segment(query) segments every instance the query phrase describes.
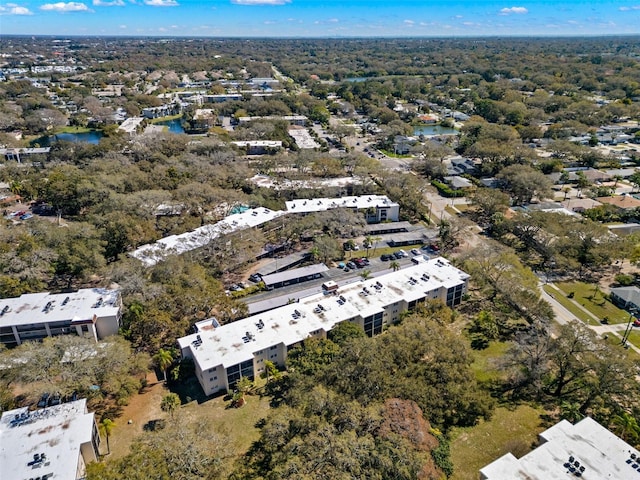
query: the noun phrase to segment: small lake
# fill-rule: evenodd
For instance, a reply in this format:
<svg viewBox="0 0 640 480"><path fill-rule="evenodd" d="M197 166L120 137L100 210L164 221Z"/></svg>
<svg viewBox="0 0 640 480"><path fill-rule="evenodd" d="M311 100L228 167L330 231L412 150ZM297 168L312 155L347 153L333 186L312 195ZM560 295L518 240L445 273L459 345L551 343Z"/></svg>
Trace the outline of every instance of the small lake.
<svg viewBox="0 0 640 480"><path fill-rule="evenodd" d="M414 135L418 136L421 135L427 136L440 135L455 135L459 133L459 131L449 127L444 127L440 125L426 125L422 126L414 127Z"/></svg>
<svg viewBox="0 0 640 480"><path fill-rule="evenodd" d="M184 134L185 131L182 125L181 118L174 119L155 123L155 125L167 126L170 133Z"/></svg>
<svg viewBox="0 0 640 480"><path fill-rule="evenodd" d="M41 137L31 142L31 145L37 144L41 147L48 147L58 141L64 141L76 143L85 143L98 144L103 136L102 131L96 130L91 130L93 131L78 133L63 133Z"/></svg>

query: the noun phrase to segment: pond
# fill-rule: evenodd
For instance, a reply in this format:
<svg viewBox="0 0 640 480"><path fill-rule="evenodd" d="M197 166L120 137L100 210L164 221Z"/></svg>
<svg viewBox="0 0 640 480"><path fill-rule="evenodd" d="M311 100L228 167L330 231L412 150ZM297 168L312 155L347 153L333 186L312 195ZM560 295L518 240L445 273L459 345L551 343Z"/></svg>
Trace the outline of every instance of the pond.
<svg viewBox="0 0 640 480"><path fill-rule="evenodd" d="M84 142L85 143L98 144L103 136L103 132L98 130L92 130L88 132L74 133L63 133L41 137L31 142L31 146L37 144L41 147L48 147L58 141L64 141L76 143Z"/></svg>
<svg viewBox="0 0 640 480"><path fill-rule="evenodd" d="M168 120L155 123L155 125L167 126L170 133L174 133L181 134L186 133L182 125L182 121L181 117L176 119Z"/></svg>
<svg viewBox="0 0 640 480"><path fill-rule="evenodd" d="M444 127L440 125L424 125L422 126L418 126L414 128L414 135L422 135L426 136L441 135L455 135L459 133L459 131L449 127Z"/></svg>

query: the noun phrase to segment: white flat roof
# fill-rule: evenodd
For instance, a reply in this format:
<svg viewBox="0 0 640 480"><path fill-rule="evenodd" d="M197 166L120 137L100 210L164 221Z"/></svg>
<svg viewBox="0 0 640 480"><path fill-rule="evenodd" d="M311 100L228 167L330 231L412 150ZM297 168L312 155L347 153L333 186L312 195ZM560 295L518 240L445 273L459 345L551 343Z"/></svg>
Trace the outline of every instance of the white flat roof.
<svg viewBox="0 0 640 480"><path fill-rule="evenodd" d="M353 196L336 198L301 199L286 202L287 210L283 211L275 211L262 207L247 210L241 213L229 215L222 220L214 224L205 225L192 231L163 238L152 244L145 244L129 254L149 266L154 265L170 254L180 254L206 245L212 240L223 234L257 226L289 213L305 213L326 210L339 207L366 208L373 206L386 206L391 207L400 205L383 196L378 195L367 195L357 197Z"/></svg>
<svg viewBox="0 0 640 480"><path fill-rule="evenodd" d="M26 407L4 412L0 421L0 472L3 478L25 480L53 473L53 480L75 480L77 471L81 444L91 441L95 415L87 412L85 399L75 401L30 412ZM34 464L34 454L47 456L44 461ZM16 417L24 416L16 421Z"/></svg>
<svg viewBox="0 0 640 480"><path fill-rule="evenodd" d="M337 208L348 208L365 209L371 207L375 208L394 207L399 206L399 204L390 200L386 195L366 195L362 196L349 196L333 198L298 199L285 202L288 213L304 213L322 211Z"/></svg>
<svg viewBox="0 0 640 480"><path fill-rule="evenodd" d="M115 316L120 308L119 295L119 290L95 288L91 289L81 289L76 292L54 294L47 292L25 294L19 297L4 299L0 300L0 313L0 326L14 326L48 322L89 320L95 316L100 317Z"/></svg>
<svg viewBox="0 0 640 480"><path fill-rule="evenodd" d="M127 133L132 133L136 131L137 127L141 124L144 119L143 117L130 117L123 122L118 128L118 129L123 131Z"/></svg>
<svg viewBox="0 0 640 480"><path fill-rule="evenodd" d="M384 307L403 300L409 302L424 297L427 292L458 285L469 279L469 275L454 267L445 259L439 258L368 280L341 286L336 295L320 293L301 299L297 302L239 320L216 328L206 321L198 324L199 332L177 339L181 349L189 347L195 360L203 371L221 365L225 368L253 358L254 352L282 343L292 345L308 337L312 332L321 329L328 332L339 322L358 317L366 317L381 311ZM202 342L198 348L193 344L200 335ZM252 337L247 343L243 340L248 331ZM341 296L346 300L341 304L337 301ZM318 305L322 306L323 310L318 310ZM257 327L262 322L263 328Z"/></svg>
<svg viewBox="0 0 640 480"><path fill-rule="evenodd" d="M519 459L508 453L479 471L489 480L564 480L575 477L569 468L585 467L581 479L614 479L618 480L640 478L640 472L632 467L636 462L628 462L631 452L638 458L640 452L616 436L591 418L585 418L574 425L564 420L545 431L539 436L547 442Z"/></svg>
<svg viewBox="0 0 640 480"><path fill-rule="evenodd" d="M275 211L262 207L227 216L222 220L214 224L205 225L190 232L163 238L153 244L144 245L135 250L131 255L149 265L154 265L170 254L180 254L206 245L212 240L224 234L261 225L287 213L283 211Z"/></svg>
<svg viewBox="0 0 640 480"><path fill-rule="evenodd" d="M254 147L272 147L270 148L282 147L282 141L255 140L253 141L234 141L230 143L240 147L247 147L245 146Z"/></svg>

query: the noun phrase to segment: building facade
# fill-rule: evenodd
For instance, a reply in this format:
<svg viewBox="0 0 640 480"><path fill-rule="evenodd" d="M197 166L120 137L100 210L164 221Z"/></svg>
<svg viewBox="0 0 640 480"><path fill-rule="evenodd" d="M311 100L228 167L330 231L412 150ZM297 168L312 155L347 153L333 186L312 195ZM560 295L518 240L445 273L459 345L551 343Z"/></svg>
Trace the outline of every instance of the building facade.
<svg viewBox="0 0 640 480"><path fill-rule="evenodd" d="M438 258L367 280L338 287L265 312L222 326L213 318L196 323L197 333L178 339L182 357L193 359L196 375L205 393L209 395L230 390L241 377L255 378L265 371L264 362L269 361L284 367L288 352L308 337L326 338L328 332L339 323L349 321L362 327L368 336L375 336L381 333L385 327L398 321L403 313L414 309L420 304L429 300L440 300L451 306L458 305L467 290L469 275L454 267L445 259Z"/></svg>
<svg viewBox="0 0 640 480"><path fill-rule="evenodd" d="M73 334L99 340L119 332L122 305L119 290L94 288L77 290L78 292L53 294L48 292L25 294L19 297L0 300L0 343L10 346L16 346L27 340L37 340L50 336Z"/></svg>
<svg viewBox="0 0 640 480"><path fill-rule="evenodd" d="M87 410L86 399L71 402L33 411L26 407L4 412L0 420L0 478L26 480L34 479L49 480L78 480L86 477L86 465L99 459L100 438L94 415Z"/></svg>

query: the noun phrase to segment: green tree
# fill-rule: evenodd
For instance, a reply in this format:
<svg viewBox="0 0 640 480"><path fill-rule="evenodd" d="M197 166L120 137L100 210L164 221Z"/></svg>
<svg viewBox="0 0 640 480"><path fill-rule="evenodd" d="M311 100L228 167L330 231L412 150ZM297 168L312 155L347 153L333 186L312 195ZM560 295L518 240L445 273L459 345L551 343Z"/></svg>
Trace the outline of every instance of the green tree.
<svg viewBox="0 0 640 480"><path fill-rule="evenodd" d="M611 418L611 422L612 430L623 440L628 442L635 443L640 435L640 427L635 416L627 412L623 412L616 415Z"/></svg>
<svg viewBox="0 0 640 480"><path fill-rule="evenodd" d="M110 454L110 435L112 431L115 426L115 422L107 418L103 418L100 423L100 429L105 436L107 445L107 450L108 450L107 454Z"/></svg>
<svg viewBox="0 0 640 480"><path fill-rule="evenodd" d="M181 403L179 396L175 393L169 393L163 397L160 406L162 411L169 413L172 419L174 418L174 412L180 407Z"/></svg>
<svg viewBox="0 0 640 480"><path fill-rule="evenodd" d="M167 373L168 368L173 364L174 359L174 355L172 351L167 349L161 349L153 356L153 360L156 365L163 373L163 378L166 384L168 378Z"/></svg>
<svg viewBox="0 0 640 480"><path fill-rule="evenodd" d="M399 270L400 268L400 263L394 260L395 261L390 262L389 266L394 272Z"/></svg>

